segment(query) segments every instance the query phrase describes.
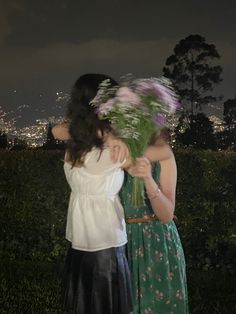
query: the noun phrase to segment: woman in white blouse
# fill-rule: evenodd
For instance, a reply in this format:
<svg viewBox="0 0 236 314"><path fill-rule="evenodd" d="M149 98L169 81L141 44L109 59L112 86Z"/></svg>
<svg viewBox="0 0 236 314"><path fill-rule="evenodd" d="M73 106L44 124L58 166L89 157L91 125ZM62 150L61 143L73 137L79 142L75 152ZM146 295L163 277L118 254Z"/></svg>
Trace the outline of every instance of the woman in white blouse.
<svg viewBox="0 0 236 314"><path fill-rule="evenodd" d="M65 158L64 168L66 177L71 189L66 228L66 238L71 244L66 258L65 269L65 293L64 306L65 310L73 310L73 313L86 314L129 314L132 309L130 275L125 250L127 239L123 210L118 195L123 182L124 175L122 168L127 165L112 161L110 149L106 146L111 129L108 121L100 121L90 103L96 94L100 83L109 78L112 85L117 84L114 80L104 75L96 74L87 74L80 77L76 82L72 90L67 116L69 120L69 136Z"/></svg>

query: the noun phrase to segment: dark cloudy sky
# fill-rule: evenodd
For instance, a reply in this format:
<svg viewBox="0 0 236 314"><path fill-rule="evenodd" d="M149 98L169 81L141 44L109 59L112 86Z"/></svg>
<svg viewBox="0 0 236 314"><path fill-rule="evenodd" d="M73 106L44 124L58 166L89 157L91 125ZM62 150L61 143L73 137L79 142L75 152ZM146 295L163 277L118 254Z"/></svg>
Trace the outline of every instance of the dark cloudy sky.
<svg viewBox="0 0 236 314"><path fill-rule="evenodd" d="M54 113L56 115L60 113L54 106L57 91L68 91L76 78L86 72L103 72L111 75L118 79L121 75L130 72L139 77L143 76L160 75L166 59L172 52L176 43L190 34L199 34L205 37L207 42L215 44L221 56L219 63L224 69L223 76L224 80L215 92L224 94L225 99L235 97L236 91L236 0L217 1L205 0L142 0L102 0L98 1L84 0L0 0L0 104L3 108L14 109L21 105L27 104L31 106L22 114L19 124L31 123L35 118Z"/></svg>

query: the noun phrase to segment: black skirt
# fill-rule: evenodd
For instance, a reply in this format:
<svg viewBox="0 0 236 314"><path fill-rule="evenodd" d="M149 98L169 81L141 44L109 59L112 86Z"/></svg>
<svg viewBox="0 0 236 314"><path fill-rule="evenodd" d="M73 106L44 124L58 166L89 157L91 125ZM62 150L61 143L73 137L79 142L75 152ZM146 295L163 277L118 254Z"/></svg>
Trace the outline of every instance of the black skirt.
<svg viewBox="0 0 236 314"><path fill-rule="evenodd" d="M68 251L65 264L64 279L64 310L68 311L72 310L72 313L85 314L129 314L132 310L132 297L130 275L128 264L125 251L125 245L117 248L111 248L93 252L81 251L70 248Z"/></svg>

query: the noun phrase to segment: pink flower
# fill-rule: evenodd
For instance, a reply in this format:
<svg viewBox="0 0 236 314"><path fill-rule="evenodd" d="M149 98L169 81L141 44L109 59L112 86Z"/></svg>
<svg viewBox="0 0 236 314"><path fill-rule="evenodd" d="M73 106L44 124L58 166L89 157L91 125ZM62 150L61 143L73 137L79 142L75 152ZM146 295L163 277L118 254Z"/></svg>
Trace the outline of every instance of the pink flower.
<svg viewBox="0 0 236 314"><path fill-rule="evenodd" d="M102 103L99 107L98 110L98 114L104 115L108 114L111 110L114 104L114 99L109 99L106 103Z"/></svg>
<svg viewBox="0 0 236 314"><path fill-rule="evenodd" d="M141 81L143 80L139 81L137 86L136 88L137 92L144 95L157 97L162 103L168 107L171 114L175 112L177 108L179 108L180 105L173 90L160 83L156 81L148 80Z"/></svg>
<svg viewBox="0 0 236 314"><path fill-rule="evenodd" d="M127 87L123 87L119 88L116 94L117 100L121 102L124 102L138 105L140 102L140 97L136 94L130 89Z"/></svg>

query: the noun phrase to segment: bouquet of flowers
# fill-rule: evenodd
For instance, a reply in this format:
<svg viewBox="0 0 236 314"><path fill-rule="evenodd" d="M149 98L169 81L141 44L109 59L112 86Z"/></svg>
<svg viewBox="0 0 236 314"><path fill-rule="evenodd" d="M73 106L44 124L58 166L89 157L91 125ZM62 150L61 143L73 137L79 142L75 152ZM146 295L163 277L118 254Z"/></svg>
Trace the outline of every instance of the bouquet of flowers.
<svg viewBox="0 0 236 314"><path fill-rule="evenodd" d="M165 78L150 78L148 79L135 79L127 81L125 86L118 87L109 87L109 80L104 81L100 86L98 93L92 103L96 107L96 111L100 119L108 119L117 135L126 143L129 148L133 163L139 157L143 155L148 145L151 136L165 126L168 126L171 117L180 106L176 95L170 81ZM132 195L132 203L134 207L141 207L144 203L144 182L139 178L133 178Z"/></svg>

